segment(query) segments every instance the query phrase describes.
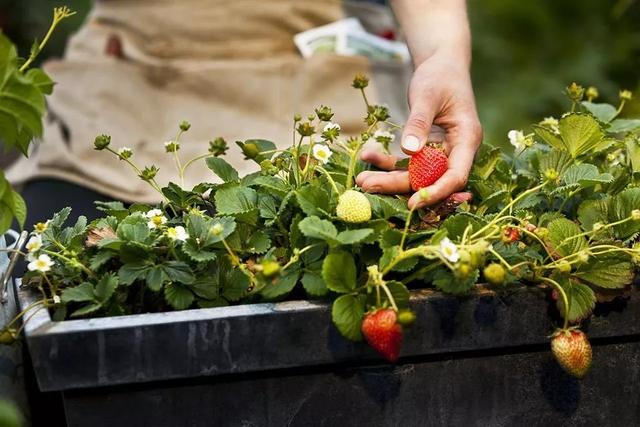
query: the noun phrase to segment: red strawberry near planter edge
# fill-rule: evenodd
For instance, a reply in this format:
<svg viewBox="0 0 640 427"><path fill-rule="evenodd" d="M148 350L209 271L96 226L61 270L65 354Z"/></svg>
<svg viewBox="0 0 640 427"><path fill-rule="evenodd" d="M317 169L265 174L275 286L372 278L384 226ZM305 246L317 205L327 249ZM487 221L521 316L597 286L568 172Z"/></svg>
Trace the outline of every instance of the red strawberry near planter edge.
<svg viewBox="0 0 640 427"><path fill-rule="evenodd" d="M376 310L365 315L361 329L364 336L368 344L387 360L391 362L396 362L399 356L403 339L401 326L398 322L397 314L395 310L388 308Z"/></svg>

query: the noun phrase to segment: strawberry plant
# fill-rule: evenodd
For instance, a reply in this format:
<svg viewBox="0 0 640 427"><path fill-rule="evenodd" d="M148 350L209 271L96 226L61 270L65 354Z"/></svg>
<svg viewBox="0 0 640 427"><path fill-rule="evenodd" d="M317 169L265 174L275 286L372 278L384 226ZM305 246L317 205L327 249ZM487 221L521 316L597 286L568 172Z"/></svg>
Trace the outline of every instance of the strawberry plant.
<svg viewBox="0 0 640 427"><path fill-rule="evenodd" d="M54 318L117 315L303 297L332 300L332 321L346 340L365 341L391 362L399 358L403 329L418 320L409 308L410 287L431 286L445 293L464 295L480 285L492 287L497 292L514 287L535 286L550 290L563 323L554 337L554 353L569 371L582 376L589 364L569 369L566 360L577 360L573 344L560 344L561 337L576 336L580 322L592 314L598 293L616 293L631 285L640 256L638 237L640 230L640 120L618 117L630 94L622 92L619 106L582 100L584 89L574 84L567 89L572 110L558 119L548 118L533 126L532 134L514 130L507 135L516 148L513 154L486 144L481 147L468 186L475 200L455 194L441 205L416 211L407 209L406 197L366 194L354 187L354 176L368 167L358 159L364 143L375 141L386 150L398 126L391 122L387 107L370 104L364 93L369 80L358 75L352 85L364 95L366 131L345 139L330 107L321 106L304 118L297 115L292 122L293 141L283 150L271 141L256 139L236 143L248 161L257 163L261 170L243 177L222 157L229 148L223 139L215 139L201 156L186 161L180 157L180 137L191 125L181 122L176 136L165 144L166 154L174 158L179 183L195 161L204 161L219 180L189 189L172 182L164 186L156 181L157 167L136 164L136 154L127 147L116 148L107 134L95 138L95 149L116 156L158 192L164 201L157 206L98 203L105 216L88 224L83 216L66 226L71 210L65 209L46 222L37 224L27 248L30 265L24 281L43 294L36 306L54 309ZM409 162L413 177L419 177L416 190L445 170L446 156L435 146ZM587 336L582 335L580 347L586 361Z"/></svg>
<svg viewBox="0 0 640 427"><path fill-rule="evenodd" d="M49 30L41 42L34 42L29 57L25 60L19 58L15 46L0 30L0 141L6 148L16 148L26 156L28 155L28 148L33 138L41 136L42 132L42 119L46 111L45 102L45 96L52 93L54 83L42 69L30 67L33 62L45 46L59 23L65 19L75 14L66 7L54 8L52 22ZM0 235L4 234L11 225L15 217L21 228L26 217L26 207L24 201L18 192L12 189L3 172L0 169Z"/></svg>

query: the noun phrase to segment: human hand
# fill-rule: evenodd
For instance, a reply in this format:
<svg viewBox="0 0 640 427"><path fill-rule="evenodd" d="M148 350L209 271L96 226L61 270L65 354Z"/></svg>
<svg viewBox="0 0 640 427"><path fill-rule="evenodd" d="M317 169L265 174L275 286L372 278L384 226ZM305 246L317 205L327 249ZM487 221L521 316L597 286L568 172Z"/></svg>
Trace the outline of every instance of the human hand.
<svg viewBox="0 0 640 427"><path fill-rule="evenodd" d="M424 201L418 193L412 195L408 203L410 209L434 204L465 187L475 154L482 140L482 131L477 114L468 66L463 61L459 63L451 61L451 55L439 53L425 60L416 68L409 87L408 98L411 112L402 135L402 149L406 154L411 155L420 151L424 146L433 124L443 128L445 132L443 146L448 158L448 169L442 177L432 185L425 188L429 198ZM394 170L397 157L366 149L361 155L361 159L389 172L366 171L357 176L356 183L366 192L390 194L409 193L411 189L407 171Z"/></svg>

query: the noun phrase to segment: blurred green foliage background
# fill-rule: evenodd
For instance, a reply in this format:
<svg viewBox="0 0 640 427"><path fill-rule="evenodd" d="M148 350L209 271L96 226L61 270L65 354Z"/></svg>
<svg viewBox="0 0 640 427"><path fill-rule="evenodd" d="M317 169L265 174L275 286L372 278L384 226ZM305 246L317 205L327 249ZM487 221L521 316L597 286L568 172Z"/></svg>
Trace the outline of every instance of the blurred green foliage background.
<svg viewBox="0 0 640 427"><path fill-rule="evenodd" d="M562 93L564 87L573 80L587 86L593 85L599 88L602 98L616 104L618 91L622 88L634 90L638 96L627 113L634 108L639 112L638 103L640 84L640 0L542 0L538 1L494 0L469 0L469 13L473 34L474 63L473 76L479 110L488 142L505 143L508 129L524 127L548 115L557 115L568 105ZM21 53L25 56L31 43L47 30L53 6L66 4L79 12L77 16L63 23L44 55L59 55L63 52L65 37L81 24L91 5L91 0L67 0L62 2L46 0L0 0L0 26L21 48Z"/></svg>

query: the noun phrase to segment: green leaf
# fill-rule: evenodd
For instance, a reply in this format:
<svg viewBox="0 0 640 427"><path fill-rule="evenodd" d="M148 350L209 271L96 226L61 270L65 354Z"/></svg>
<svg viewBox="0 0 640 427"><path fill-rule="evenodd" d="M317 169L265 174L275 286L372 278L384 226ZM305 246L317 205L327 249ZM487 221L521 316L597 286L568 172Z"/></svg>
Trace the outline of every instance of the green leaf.
<svg viewBox="0 0 640 427"><path fill-rule="evenodd" d="M160 291L163 284L168 278L162 267L162 266L157 265L148 269L146 276L146 283L149 289L155 292Z"/></svg>
<svg viewBox="0 0 640 427"><path fill-rule="evenodd" d="M569 302L569 310L568 319L571 323L586 319L592 312L595 307L596 299L595 294L591 288L586 285L573 280L563 279L565 280L558 280L558 282L562 287L566 294ZM557 303L557 307L560 313L564 318L564 302L562 297L558 294Z"/></svg>
<svg viewBox="0 0 640 427"><path fill-rule="evenodd" d="M144 261L134 262L125 264L119 269L118 274L119 279L120 283L125 285L129 285L133 283L137 280L141 279L146 276L148 270L151 266L148 262Z"/></svg>
<svg viewBox="0 0 640 427"><path fill-rule="evenodd" d="M290 189L290 185L280 178L273 176L257 176L253 181L252 185L257 185L262 188L266 190L270 193L275 194L281 197L284 197Z"/></svg>
<svg viewBox="0 0 640 427"><path fill-rule="evenodd" d="M329 204L329 195L321 188L316 186L308 185L296 190L296 196L298 203L305 214L310 216L314 215L321 216L327 215L327 212L320 207L327 207Z"/></svg>
<svg viewBox="0 0 640 427"><path fill-rule="evenodd" d="M115 291L118 285L118 277L114 273L110 273L101 277L97 284L95 288L95 295L98 300L103 304L109 300Z"/></svg>
<svg viewBox="0 0 640 427"><path fill-rule="evenodd" d="M25 202L21 195L15 191L11 189L9 189L12 195L12 200L13 204L10 207L15 218L20 228L24 228L25 220L26 222L27 208Z"/></svg>
<svg viewBox="0 0 640 427"><path fill-rule="evenodd" d="M51 79L45 72L40 69L36 68L31 68L25 73L25 78L38 88L40 92L46 95L50 95L53 91L53 88L55 84Z"/></svg>
<svg viewBox="0 0 640 427"><path fill-rule="evenodd" d="M85 306L73 312L70 316L73 317L77 317L93 313L97 311L101 308L102 308L102 304L98 303L92 303L90 304Z"/></svg>
<svg viewBox="0 0 640 427"><path fill-rule="evenodd" d="M258 208L258 200L256 191L248 187L234 186L224 187L218 190L215 195L215 204L218 214L224 216L229 215L246 214Z"/></svg>
<svg viewBox="0 0 640 427"><path fill-rule="evenodd" d="M470 231L476 231L481 228L485 221L479 217L477 217L467 213L460 213L448 217L442 224L440 228L447 230L447 234L451 240L455 240L459 239L463 236L465 229L469 226L471 226Z"/></svg>
<svg viewBox="0 0 640 427"><path fill-rule="evenodd" d="M334 302L332 308L332 319L337 328L344 337L353 341L362 341L361 327L363 318L365 313L365 307L366 297L362 295L344 295L337 298Z"/></svg>
<svg viewBox="0 0 640 427"><path fill-rule="evenodd" d="M365 193L365 195L369 200L371 204L373 213L378 217L385 219L388 219L393 217L401 219L405 219L409 212L407 208L406 200L400 199L396 197L388 196L382 196L373 194Z"/></svg>
<svg viewBox="0 0 640 427"><path fill-rule="evenodd" d="M348 230L340 232L337 236L337 240L344 245L351 245L363 242L365 240L373 233L373 229L367 228L363 228L365 229Z"/></svg>
<svg viewBox="0 0 640 427"><path fill-rule="evenodd" d="M572 113L562 117L559 121L559 128L562 139L568 151L573 158L579 157L584 154L597 150L603 142L604 137L604 133L596 119L589 114L576 113Z"/></svg>
<svg viewBox="0 0 640 427"><path fill-rule="evenodd" d="M172 307L177 310L182 310L188 308L193 303L194 299L194 294L187 288L183 286L179 285L175 283L169 283L164 289L165 298L168 304Z"/></svg>
<svg viewBox="0 0 640 427"><path fill-rule="evenodd" d="M80 285L64 289L61 294L61 301L65 303L72 302L87 302L96 300L94 293L94 289L92 284L88 282L84 282L80 284Z"/></svg>
<svg viewBox="0 0 640 427"><path fill-rule="evenodd" d="M267 252L271 245L271 241L268 235L263 230L259 230L253 232L250 238L247 243L247 247L246 252L257 254L263 254Z"/></svg>
<svg viewBox="0 0 640 427"><path fill-rule="evenodd" d="M327 255L323 263L322 270L322 276L328 288L336 292L345 293L352 291L356 286L356 278L357 272L355 262L353 257L350 253L343 251L333 251Z"/></svg>
<svg viewBox="0 0 640 427"><path fill-rule="evenodd" d="M303 276L301 281L304 288L308 295L315 296L323 296L327 294L328 290L327 286L319 273L308 271Z"/></svg>
<svg viewBox="0 0 640 427"><path fill-rule="evenodd" d="M407 308L409 303L410 295L409 291L403 283L396 281L387 281L386 284L396 304L399 309ZM381 293L383 302L388 301L388 297L385 291ZM389 307L391 304L389 301Z"/></svg>
<svg viewBox="0 0 640 427"><path fill-rule="evenodd" d="M582 105L598 119L602 122L606 123L611 121L617 114L617 109L613 106L609 104L605 103L595 103L587 101L583 101Z"/></svg>
<svg viewBox="0 0 640 427"><path fill-rule="evenodd" d="M4 234L11 226L13 219L13 214L11 209L5 202L0 200L0 234Z"/></svg>
<svg viewBox="0 0 640 427"><path fill-rule="evenodd" d="M206 262L215 260L217 256L215 252L204 249L198 244L195 238L189 238L181 247L182 251L192 260L196 262Z"/></svg>
<svg viewBox="0 0 640 427"><path fill-rule="evenodd" d="M434 273L433 283L435 287L444 292L456 295L464 294L470 291L476 283L480 273L476 270L469 275L466 279L457 279L448 269L440 268Z"/></svg>
<svg viewBox="0 0 640 427"><path fill-rule="evenodd" d="M269 195L259 194L259 198L258 205L260 216L265 219L277 219L278 211L275 198Z"/></svg>
<svg viewBox="0 0 640 427"><path fill-rule="evenodd" d="M248 144L254 144L257 148L259 153L253 160L258 164L262 161L266 159L270 159L272 157L274 150L277 150L276 144L270 141L262 139L250 139L243 142L239 141L236 141L236 144L241 148Z"/></svg>
<svg viewBox="0 0 640 427"><path fill-rule="evenodd" d="M239 181L239 176L237 171L227 162L223 158L219 157L209 157L206 159L206 163L209 169L221 179L225 182L234 182Z"/></svg>
<svg viewBox="0 0 640 427"><path fill-rule="evenodd" d="M566 169L562 177L562 180L565 184L570 185L578 184L585 187L602 183L610 183L614 178L610 173L603 173L601 174L596 166L588 163L584 163L582 164L575 164Z"/></svg>
<svg viewBox="0 0 640 427"><path fill-rule="evenodd" d="M109 251L105 250L105 251L98 252L93 256L91 258L89 266L89 269L95 272L99 269L114 257L116 253Z"/></svg>
<svg viewBox="0 0 640 427"><path fill-rule="evenodd" d="M554 149L547 153L540 153L539 160L539 172L541 177L544 177L547 170L554 170L558 172L559 176L562 176L569 167L573 164L573 160L567 152Z"/></svg>
<svg viewBox="0 0 640 427"><path fill-rule="evenodd" d="M183 284L190 284L194 282L195 278L188 264L181 261L171 260L163 262L163 269L164 271L171 281L176 282Z"/></svg>
<svg viewBox="0 0 640 427"><path fill-rule="evenodd" d="M609 200L607 212L609 223L620 221L630 217L633 209L640 209L640 187L634 187L625 189ZM624 240L629 238L640 232L640 221L636 220L631 220L613 227L613 231L616 238Z"/></svg>
<svg viewBox="0 0 640 427"><path fill-rule="evenodd" d="M635 274L631 263L628 256L620 253L610 253L612 254L596 255L591 257L588 263L580 266L578 270L573 275L596 286L608 289L617 289L622 288L628 285L633 281Z"/></svg>
<svg viewBox="0 0 640 427"><path fill-rule="evenodd" d="M589 247L585 236L579 236L582 232L579 226L575 223L565 218L559 218L549 223L548 227L549 233L549 238L553 246L553 249L562 257L577 253Z"/></svg>
<svg viewBox="0 0 640 427"><path fill-rule="evenodd" d="M563 152L567 151L567 147L559 135L556 134L547 128L539 125L534 125L533 128L535 134L547 144L552 147L557 151Z"/></svg>
<svg viewBox="0 0 640 427"><path fill-rule="evenodd" d="M249 288L250 282L246 274L237 268L232 268L226 272L225 276L222 283L222 296L229 301L237 301L244 297Z"/></svg>
<svg viewBox="0 0 640 427"><path fill-rule="evenodd" d="M640 129L640 119L624 119L620 118L613 121L610 125L607 131L611 133L622 133L634 131Z"/></svg>
<svg viewBox="0 0 640 427"><path fill-rule="evenodd" d="M306 237L324 240L332 244L340 243L337 240L337 229L330 221L321 219L316 216L310 216L300 221L298 225L299 229Z"/></svg>
<svg viewBox="0 0 640 427"><path fill-rule="evenodd" d="M261 292L262 296L268 299L274 299L282 296L287 294L293 290L298 281L300 274L300 270L287 270L286 274L279 278L273 283L271 283L264 287Z"/></svg>

